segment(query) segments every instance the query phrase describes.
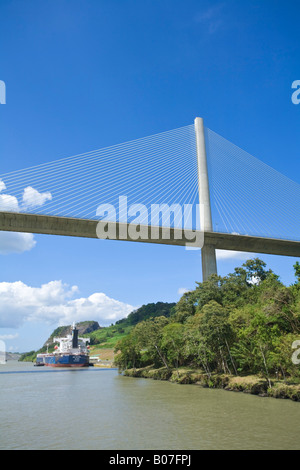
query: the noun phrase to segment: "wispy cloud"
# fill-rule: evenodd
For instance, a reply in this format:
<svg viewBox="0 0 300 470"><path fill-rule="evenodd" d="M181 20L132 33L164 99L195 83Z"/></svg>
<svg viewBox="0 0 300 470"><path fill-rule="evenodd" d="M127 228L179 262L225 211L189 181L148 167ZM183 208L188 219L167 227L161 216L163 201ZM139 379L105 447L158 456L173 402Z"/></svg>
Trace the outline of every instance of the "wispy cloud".
<svg viewBox="0 0 300 470"><path fill-rule="evenodd" d="M224 250L216 250L216 256L218 261L222 261L234 259L245 260L249 259L249 253L245 252L236 251Z"/></svg>
<svg viewBox="0 0 300 470"><path fill-rule="evenodd" d="M19 334L17 333L15 334L8 334L0 335L0 340L11 340L15 339L19 337Z"/></svg>
<svg viewBox="0 0 300 470"><path fill-rule="evenodd" d="M221 15L223 8L223 4L219 4L208 8L202 11L197 13L194 19L195 22L202 25L207 27L209 34L213 34L217 32L223 24L224 23L223 19Z"/></svg>
<svg viewBox="0 0 300 470"><path fill-rule="evenodd" d="M180 287L178 290L178 295L179 295L181 296L190 291L191 290L184 287Z"/></svg>

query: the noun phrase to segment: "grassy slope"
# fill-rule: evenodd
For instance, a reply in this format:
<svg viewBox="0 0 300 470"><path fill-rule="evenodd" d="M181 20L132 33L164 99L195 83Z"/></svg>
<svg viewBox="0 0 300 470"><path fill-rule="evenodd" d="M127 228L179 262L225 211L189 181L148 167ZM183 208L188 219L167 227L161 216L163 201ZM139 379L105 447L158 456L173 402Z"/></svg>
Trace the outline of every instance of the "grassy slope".
<svg viewBox="0 0 300 470"><path fill-rule="evenodd" d="M167 303L159 302L155 304L153 303L144 305L137 310L131 313L128 317L116 322L116 324L109 327L102 328L87 335L91 340L91 344L90 351L91 355L97 355L97 351L104 349L110 349L113 351L117 342L130 333L134 326L141 321L151 318L163 315L169 317L176 303Z"/></svg>
<svg viewBox="0 0 300 470"><path fill-rule="evenodd" d="M117 325L114 325L109 327L103 328L88 335L87 336L91 339L90 354L93 355L97 355L98 353L97 351L105 350L109 349L113 350L117 342L124 337L128 335L133 326L122 327Z"/></svg>

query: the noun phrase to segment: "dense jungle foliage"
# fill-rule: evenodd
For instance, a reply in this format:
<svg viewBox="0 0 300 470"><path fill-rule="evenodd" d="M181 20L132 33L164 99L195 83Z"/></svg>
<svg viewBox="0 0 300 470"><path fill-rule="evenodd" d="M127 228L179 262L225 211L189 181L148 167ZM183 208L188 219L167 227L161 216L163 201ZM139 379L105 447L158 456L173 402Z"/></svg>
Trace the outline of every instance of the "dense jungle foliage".
<svg viewBox="0 0 300 470"><path fill-rule="evenodd" d="M206 374L219 373L240 375L257 374L264 376L268 382L273 376L284 380L289 377L300 377L300 365L295 364L292 358L296 341L300 339L300 265L298 261L294 266L296 282L287 288L273 271L268 269L262 260L256 258L249 260L225 277L213 275L205 282L196 284L196 288L184 294L173 309L169 317L161 316L144 320L136 324L127 335L116 344L115 364L122 370L142 367L152 364L156 367L177 368L181 366L200 367Z"/></svg>

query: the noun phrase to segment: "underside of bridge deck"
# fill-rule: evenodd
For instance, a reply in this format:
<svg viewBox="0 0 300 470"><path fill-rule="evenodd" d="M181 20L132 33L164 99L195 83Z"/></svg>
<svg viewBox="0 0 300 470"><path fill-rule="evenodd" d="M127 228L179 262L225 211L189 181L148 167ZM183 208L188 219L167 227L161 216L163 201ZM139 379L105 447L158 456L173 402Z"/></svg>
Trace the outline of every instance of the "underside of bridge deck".
<svg viewBox="0 0 300 470"><path fill-rule="evenodd" d="M129 224L120 223L116 222L116 235L115 240L132 241L138 242L162 244L179 246L192 245L201 248L208 245L217 249L258 253L270 254L295 257L300 257L300 242L292 240L284 240L269 238L235 234L213 232L197 233L197 242L195 236L196 232L171 228L170 229L160 228L158 231L149 226L143 226L148 236L144 238L133 239L128 234L128 230ZM0 231L22 232L53 235L92 238L100 238L97 235L97 227L99 223L102 227L102 232L104 232L107 222L99 222L96 220L79 219L8 212L0 212ZM141 228L137 225L131 227L138 232Z"/></svg>

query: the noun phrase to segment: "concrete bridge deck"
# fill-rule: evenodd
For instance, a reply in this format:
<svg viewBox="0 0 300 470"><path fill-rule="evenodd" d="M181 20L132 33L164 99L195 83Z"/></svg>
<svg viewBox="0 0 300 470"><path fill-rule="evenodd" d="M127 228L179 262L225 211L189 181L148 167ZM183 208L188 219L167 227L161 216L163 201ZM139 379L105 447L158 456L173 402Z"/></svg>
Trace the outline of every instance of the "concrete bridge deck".
<svg viewBox="0 0 300 470"><path fill-rule="evenodd" d="M98 239L96 229L99 222L95 220L91 220L19 213L9 212L0 212L0 231L7 231L66 236L92 238ZM202 244L212 246L216 249L260 253L296 257L300 257L300 242L298 241L232 234L213 232L205 232L199 239L198 247L202 248ZM147 230L148 238L133 240L128 235L128 228L129 224L120 223L116 223L116 240L184 246L191 242L194 232L170 228L170 237L164 239L161 227L157 239L151 238L151 226L142 226ZM127 233L127 236L119 237L120 233ZM106 222L100 222L105 227Z"/></svg>

